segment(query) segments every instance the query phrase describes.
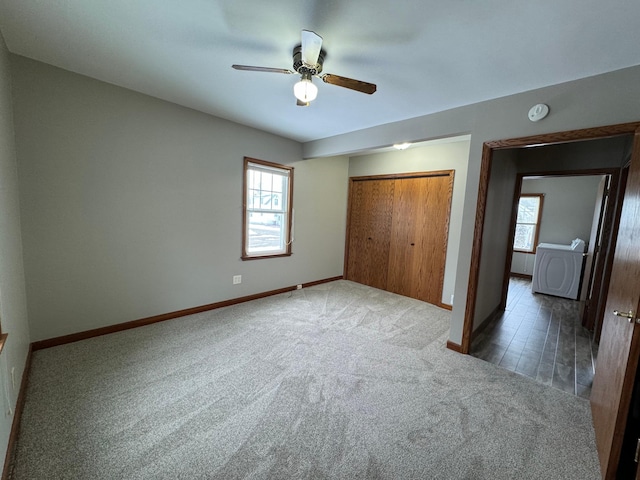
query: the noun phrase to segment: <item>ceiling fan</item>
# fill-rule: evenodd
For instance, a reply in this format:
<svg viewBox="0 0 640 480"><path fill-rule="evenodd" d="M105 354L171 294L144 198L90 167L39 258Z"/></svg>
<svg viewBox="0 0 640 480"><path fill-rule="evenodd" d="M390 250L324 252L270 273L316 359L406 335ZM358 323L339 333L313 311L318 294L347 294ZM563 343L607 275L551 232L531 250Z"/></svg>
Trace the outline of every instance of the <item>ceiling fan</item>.
<svg viewBox="0 0 640 480"><path fill-rule="evenodd" d="M307 106L317 97L317 88L312 82L312 77L320 78L326 83L339 86L368 94L373 94L377 88L375 84L365 82L349 78L326 73L321 75L324 60L326 53L322 48L322 37L314 32L307 30L302 30L301 44L293 48L293 70L288 69L252 66L233 64L232 68L239 70L288 74L301 74L301 80L294 85L294 94L297 99L297 106Z"/></svg>

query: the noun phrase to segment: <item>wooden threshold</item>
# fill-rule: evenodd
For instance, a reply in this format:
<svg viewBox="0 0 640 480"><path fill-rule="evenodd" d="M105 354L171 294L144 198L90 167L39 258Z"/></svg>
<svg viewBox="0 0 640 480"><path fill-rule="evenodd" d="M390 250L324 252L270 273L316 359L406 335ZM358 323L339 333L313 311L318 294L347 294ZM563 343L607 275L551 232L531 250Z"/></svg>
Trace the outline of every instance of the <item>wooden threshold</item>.
<svg viewBox="0 0 640 480"><path fill-rule="evenodd" d="M203 312L225 307L296 290L298 286L290 286L283 288L214 303L140 319L85 331L34 342L31 345L33 351L52 347L96 337L156 323L181 317ZM343 279L343 275L302 284L303 288Z"/></svg>
<svg viewBox="0 0 640 480"><path fill-rule="evenodd" d="M532 275L530 274L524 274L515 272L511 272L510 271L509 276L517 278L527 279L528 280L532 280Z"/></svg>

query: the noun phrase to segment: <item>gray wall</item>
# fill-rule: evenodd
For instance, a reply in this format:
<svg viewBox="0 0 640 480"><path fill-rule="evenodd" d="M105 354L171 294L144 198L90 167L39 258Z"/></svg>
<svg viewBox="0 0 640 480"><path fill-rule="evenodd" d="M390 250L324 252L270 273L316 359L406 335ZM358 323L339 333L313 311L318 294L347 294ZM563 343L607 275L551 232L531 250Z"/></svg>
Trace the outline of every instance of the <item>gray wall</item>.
<svg viewBox="0 0 640 480"><path fill-rule="evenodd" d="M598 187L602 176L574 176L570 177L548 177L537 179L523 179L521 193L544 193L544 198L539 235L539 243L569 244L574 238L581 238L588 244L590 236ZM532 275L533 255L514 251L511 272Z"/></svg>
<svg viewBox="0 0 640 480"><path fill-rule="evenodd" d="M517 171L516 167L517 151L511 150L499 150L494 153L487 195L487 201L483 233L479 278L476 302L476 308L473 329L477 328L482 322L492 315L500 303L504 278L506 255L508 248L510 225Z"/></svg>
<svg viewBox="0 0 640 480"><path fill-rule="evenodd" d="M341 135L304 144L303 153L304 158L311 158L349 153L372 148L388 146L400 141L417 141L471 133L471 138L461 231L461 241L457 265L455 293L450 334L450 340L455 343L461 342L472 248L483 143L487 141L520 137L635 121L640 120L640 65L618 71L517 94L489 101ZM527 111L536 103L547 103L550 108L550 115L542 121L535 123L528 121Z"/></svg>
<svg viewBox="0 0 640 480"><path fill-rule="evenodd" d="M18 186L11 91L9 54L1 35L0 38L0 323L3 333L9 334L0 358L0 403L3 407L0 416L0 450L5 453L14 415L7 415L9 408L14 412L17 397L28 351L29 341L21 233ZM14 369L15 388L11 380L11 369Z"/></svg>
<svg viewBox="0 0 640 480"><path fill-rule="evenodd" d="M59 336L312 281L342 275L344 250L348 157L303 161L298 143L17 56L11 56L15 99L15 117L27 293L32 341ZM295 241L292 257L241 261L243 157L247 156L294 166ZM232 275L242 274L242 285L232 285Z"/></svg>
<svg viewBox="0 0 640 480"><path fill-rule="evenodd" d="M402 151L395 151L351 157L349 164L349 177L359 176L442 170L455 170L451 209L443 292L441 301L446 304L451 304L451 300L454 290L459 246L467 162L469 147L468 139L452 142L440 143L413 148Z"/></svg>
<svg viewBox="0 0 640 480"><path fill-rule="evenodd" d="M588 243L592 224L596 196L601 176L584 176L580 177L551 177L540 179L523 179L521 193L541 193L545 194L539 235L539 242L544 243L570 244L573 239L580 238Z"/></svg>

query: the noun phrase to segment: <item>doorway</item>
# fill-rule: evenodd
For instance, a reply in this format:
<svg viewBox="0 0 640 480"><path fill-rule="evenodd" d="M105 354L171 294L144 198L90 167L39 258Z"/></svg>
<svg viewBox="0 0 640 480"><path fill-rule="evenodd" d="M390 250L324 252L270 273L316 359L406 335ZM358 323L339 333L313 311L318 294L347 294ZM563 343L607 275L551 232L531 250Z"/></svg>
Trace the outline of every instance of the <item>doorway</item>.
<svg viewBox="0 0 640 480"><path fill-rule="evenodd" d="M602 221L600 187L617 169L603 169L595 174L593 170L555 173L551 175L542 172L517 174L514 192L514 210L511 214L512 223L509 233L505 265L505 280L502 299L498 311L484 321L475 331L471 349L471 355L566 392L586 398L590 395L597 349L592 332L582 326L584 298L578 296L579 288L586 290L593 255L582 252L592 251L594 220L597 232ZM549 255L546 250L541 250L545 259L552 258L548 274L539 274L536 280L535 294L532 290L533 267L538 244L560 245L568 249L575 238L585 242L576 242L576 250ZM531 159L544 158L546 149L541 147ZM582 152L572 147L564 153L575 155ZM525 170L536 166L530 160L530 164L519 168ZM542 283L551 290L546 291ZM582 276L583 267L586 279Z"/></svg>
<svg viewBox="0 0 640 480"><path fill-rule="evenodd" d="M631 147L631 136L637 124L625 124L614 126L485 143L483 153L469 281L462 339L460 350L464 353L469 353L473 334L485 321L504 309L509 277L505 272L509 272L511 258L507 253L512 246L515 204L518 198L517 181L518 174L556 174L580 171L597 174L614 167L620 172Z"/></svg>

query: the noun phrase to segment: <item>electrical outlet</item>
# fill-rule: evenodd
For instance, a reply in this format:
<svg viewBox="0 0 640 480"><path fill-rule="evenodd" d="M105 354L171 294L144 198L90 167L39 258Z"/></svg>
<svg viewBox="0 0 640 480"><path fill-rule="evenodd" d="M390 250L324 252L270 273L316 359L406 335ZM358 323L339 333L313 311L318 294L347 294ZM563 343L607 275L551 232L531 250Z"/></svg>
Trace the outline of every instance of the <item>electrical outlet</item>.
<svg viewBox="0 0 640 480"><path fill-rule="evenodd" d="M242 276L240 275L234 275L233 278L233 283L234 285L239 284L241 284L242 280Z"/></svg>
<svg viewBox="0 0 640 480"><path fill-rule="evenodd" d="M299 290L302 289L302 285L300 284L298 284L296 288Z"/></svg>
<svg viewBox="0 0 640 480"><path fill-rule="evenodd" d="M12 367L11 370L11 376L12 388L15 392L16 389L15 376L15 367Z"/></svg>

